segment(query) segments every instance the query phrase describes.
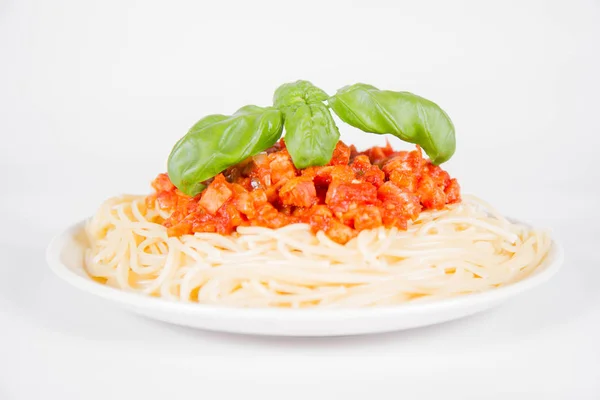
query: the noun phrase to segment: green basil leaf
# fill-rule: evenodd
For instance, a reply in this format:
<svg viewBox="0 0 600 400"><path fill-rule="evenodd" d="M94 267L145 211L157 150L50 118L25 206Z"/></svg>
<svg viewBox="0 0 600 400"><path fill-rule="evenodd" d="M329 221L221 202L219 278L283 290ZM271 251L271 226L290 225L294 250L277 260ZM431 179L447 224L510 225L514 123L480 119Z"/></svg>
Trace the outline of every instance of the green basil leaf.
<svg viewBox="0 0 600 400"><path fill-rule="evenodd" d="M300 80L295 82L283 84L275 92L273 100L274 106L278 108L284 113L285 127L286 132L284 139L289 153L296 168L300 169L312 166L321 166L326 164L330 161L339 138L339 132L329 110L323 102L329 97L324 91L307 81Z"/></svg>
<svg viewBox="0 0 600 400"><path fill-rule="evenodd" d="M431 101L408 92L382 91L373 86L359 83L342 88L333 96L328 99L328 103L332 110L345 122L364 131L379 134L391 134L405 141L420 145L434 164L440 164L451 158L455 151L455 130L452 122L446 113L436 104Z"/></svg>
<svg viewBox="0 0 600 400"><path fill-rule="evenodd" d="M241 108L231 116L219 115L210 115L197 122L182 139L177 142L168 158L168 171L169 177L174 185L185 194L193 196L201 192L205 186L201 183L215 176L227 168L274 145L281 136L283 127L283 117L280 111L271 107L261 107L250 105Z"/></svg>
<svg viewBox="0 0 600 400"><path fill-rule="evenodd" d="M340 135L338 130L328 108L322 103L312 103L298 106L294 111L285 115L285 128L286 132L284 139L289 153L296 168L301 169L313 166L319 166L326 165L331 159L336 145L339 140Z"/></svg>

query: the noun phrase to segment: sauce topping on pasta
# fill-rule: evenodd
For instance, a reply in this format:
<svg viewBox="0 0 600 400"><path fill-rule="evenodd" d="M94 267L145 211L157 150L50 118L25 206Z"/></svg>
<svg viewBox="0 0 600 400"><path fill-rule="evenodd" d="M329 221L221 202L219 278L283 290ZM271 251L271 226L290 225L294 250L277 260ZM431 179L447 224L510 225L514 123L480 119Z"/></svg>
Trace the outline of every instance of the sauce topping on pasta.
<svg viewBox="0 0 600 400"><path fill-rule="evenodd" d="M451 179L447 172L423 158L420 147L412 151L394 151L389 144L385 147L374 147L358 153L354 146L349 147L340 140L328 165L299 170L295 168L284 142L280 141L270 149L228 169L214 178L201 193L193 197L183 194L171 182L167 174L160 174L152 183L155 192L146 199L151 207L157 202L160 208L172 213L163 223L172 237L204 231L230 235L239 226L261 226L271 228L279 228L289 224L301 222L310 224L314 232L321 230L337 243L345 243L363 230L382 226L406 229L408 221L416 219L421 211L427 209L443 209L446 204L460 201L460 188L456 179Z"/></svg>

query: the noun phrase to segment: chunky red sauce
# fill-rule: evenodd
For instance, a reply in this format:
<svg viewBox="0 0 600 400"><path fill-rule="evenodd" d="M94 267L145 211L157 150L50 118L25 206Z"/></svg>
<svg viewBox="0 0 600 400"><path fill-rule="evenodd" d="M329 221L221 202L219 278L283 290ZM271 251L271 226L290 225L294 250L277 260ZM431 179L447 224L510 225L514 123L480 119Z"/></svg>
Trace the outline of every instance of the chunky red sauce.
<svg viewBox="0 0 600 400"><path fill-rule="evenodd" d="M389 144L385 147L374 147L359 153L353 146L349 147L340 141L337 145L330 163L322 167L312 167L301 170L295 168L282 140L265 153L255 156L215 177L203 192L192 198L176 189L166 174L161 174L151 183L156 192L147 198L148 205L153 207L157 203L160 208L171 212L171 216L163 222L172 236L202 232L232 233L239 226L260 226L275 228L298 222L308 223L315 232L322 230L337 243L345 243L363 230L382 226L406 229L408 221L416 219L421 211L427 209L442 209L446 204L460 202L460 188L456 179L451 179L448 173L423 158L420 147L413 151L394 151Z"/></svg>

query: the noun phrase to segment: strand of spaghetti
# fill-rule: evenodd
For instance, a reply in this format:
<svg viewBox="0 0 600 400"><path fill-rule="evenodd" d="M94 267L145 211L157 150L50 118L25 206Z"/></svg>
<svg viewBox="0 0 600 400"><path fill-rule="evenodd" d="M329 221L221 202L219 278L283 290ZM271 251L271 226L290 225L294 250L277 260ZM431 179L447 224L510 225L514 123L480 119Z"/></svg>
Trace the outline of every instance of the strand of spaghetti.
<svg viewBox="0 0 600 400"><path fill-rule="evenodd" d="M125 255L127 251L127 248L123 237L118 237L113 241L109 241L105 249L105 252L97 253L94 259L94 263L98 265L102 264L104 260L108 261L106 265L107 268L112 269L116 268L119 262Z"/></svg>
<svg viewBox="0 0 600 400"><path fill-rule="evenodd" d="M501 228L490 223L489 218L484 220L482 219L476 219L469 217L453 217L449 218L441 218L426 224L421 228L418 234L422 235L427 233L431 229L436 227L440 224L468 224L485 229L496 234L501 237L510 242L515 242L518 240L518 236L514 233Z"/></svg>
<svg viewBox="0 0 600 400"><path fill-rule="evenodd" d="M175 244L177 240L176 238L169 238L169 251L166 259L165 264L160 273L154 281L143 290L144 293L150 294L154 293L173 271L176 267L177 262L176 257L179 255Z"/></svg>

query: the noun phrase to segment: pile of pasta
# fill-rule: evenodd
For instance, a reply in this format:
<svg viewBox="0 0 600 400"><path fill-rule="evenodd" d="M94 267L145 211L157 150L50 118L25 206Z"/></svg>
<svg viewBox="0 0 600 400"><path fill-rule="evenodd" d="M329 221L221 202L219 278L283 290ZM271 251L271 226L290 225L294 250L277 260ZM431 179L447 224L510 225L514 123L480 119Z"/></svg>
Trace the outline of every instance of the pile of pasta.
<svg viewBox="0 0 600 400"><path fill-rule="evenodd" d="M157 208L148 208L144 196L122 196L106 201L85 228L90 245L86 254L85 267L89 275L106 284L120 289L174 300L239 307L357 307L390 305L418 301L426 301L485 291L521 280L536 270L548 253L551 242L548 233L506 220L486 203L474 197L464 196L463 201L440 210L423 212L405 231L382 228L361 231L359 235L343 245L334 242L321 231L314 235L307 224L294 224L278 229L241 225L234 234L226 236L215 233L199 233L170 238L162 223L169 215Z"/></svg>

